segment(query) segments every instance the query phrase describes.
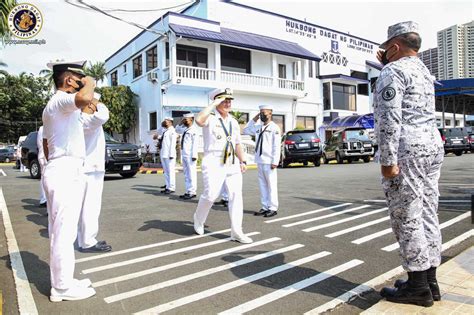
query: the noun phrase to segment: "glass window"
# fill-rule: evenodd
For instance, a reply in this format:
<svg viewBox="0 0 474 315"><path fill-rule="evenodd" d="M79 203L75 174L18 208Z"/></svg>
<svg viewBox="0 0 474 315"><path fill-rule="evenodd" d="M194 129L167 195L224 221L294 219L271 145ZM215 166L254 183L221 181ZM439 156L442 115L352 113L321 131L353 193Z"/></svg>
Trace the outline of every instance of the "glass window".
<svg viewBox="0 0 474 315"><path fill-rule="evenodd" d="M278 67L278 77L284 79L286 79L286 65L282 64L279 64Z"/></svg>
<svg viewBox="0 0 474 315"><path fill-rule="evenodd" d="M149 114L149 130L156 130L157 128L157 114L156 112L152 112L150 113Z"/></svg>
<svg viewBox="0 0 474 315"><path fill-rule="evenodd" d="M232 47L225 46L221 46L221 66L222 70L227 71L237 72L244 73L251 73L251 55L249 50L240 49Z"/></svg>
<svg viewBox="0 0 474 315"><path fill-rule="evenodd" d="M183 45L177 45L177 64L182 65L195 67L208 68L208 52L206 48L195 47L191 46Z"/></svg>
<svg viewBox="0 0 474 315"><path fill-rule="evenodd" d="M332 83L333 89L333 108L343 110L356 111L356 90L355 86L350 85L346 85L338 83Z"/></svg>
<svg viewBox="0 0 474 315"><path fill-rule="evenodd" d="M368 89L368 84L358 84L358 94L361 95L367 95L369 94Z"/></svg>
<svg viewBox="0 0 474 315"><path fill-rule="evenodd" d="M283 134L285 131L285 116L283 115L272 115L273 120L279 127Z"/></svg>
<svg viewBox="0 0 474 315"><path fill-rule="evenodd" d="M123 66L123 72L126 73L127 73L127 66L125 63Z"/></svg>
<svg viewBox="0 0 474 315"><path fill-rule="evenodd" d="M308 75L311 79L313 76L313 71L314 63L313 61L309 61L308 64Z"/></svg>
<svg viewBox="0 0 474 315"><path fill-rule="evenodd" d="M117 74L117 70L111 73L111 86L117 86L118 84Z"/></svg>
<svg viewBox="0 0 474 315"><path fill-rule="evenodd" d="M146 69L147 72L157 67L157 46L154 46L154 47L148 50L146 54L146 59L147 64Z"/></svg>
<svg viewBox="0 0 474 315"><path fill-rule="evenodd" d="M133 59L133 78L135 78L141 75L142 73L142 56L140 55Z"/></svg>
<svg viewBox="0 0 474 315"><path fill-rule="evenodd" d="M346 135L346 139L350 140L352 139L364 141L368 141L369 140L369 136L367 130L361 129L359 130L347 130L345 131Z"/></svg>
<svg viewBox="0 0 474 315"><path fill-rule="evenodd" d="M298 132L292 133L294 132L289 132L286 139L288 140L299 141L303 140L308 141L312 140L313 139L319 139L319 137L316 132L312 133L304 132Z"/></svg>
<svg viewBox="0 0 474 315"><path fill-rule="evenodd" d="M296 119L296 128L299 129L306 129L315 130L316 122L315 124L316 118L317 117L305 116L297 116Z"/></svg>
<svg viewBox="0 0 474 315"><path fill-rule="evenodd" d="M330 110L331 108L331 98L330 87L330 83L323 83L323 98L324 110Z"/></svg>

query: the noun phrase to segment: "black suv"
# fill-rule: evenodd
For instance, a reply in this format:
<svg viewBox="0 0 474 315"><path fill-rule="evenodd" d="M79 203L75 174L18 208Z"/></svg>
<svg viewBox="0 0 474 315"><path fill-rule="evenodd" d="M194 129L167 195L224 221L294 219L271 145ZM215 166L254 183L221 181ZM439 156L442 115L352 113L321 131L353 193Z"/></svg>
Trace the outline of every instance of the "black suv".
<svg viewBox="0 0 474 315"><path fill-rule="evenodd" d="M324 164L328 164L330 160L336 160L338 164L342 164L346 159L349 163L361 159L366 163L370 162L370 158L374 153L373 143L369 136L369 132L363 128L347 128L333 134L331 138L325 142L323 157Z"/></svg>
<svg viewBox="0 0 474 315"><path fill-rule="evenodd" d="M463 152L469 150L470 146L468 140L468 132L467 128L438 128L444 145L445 155L451 152L458 156L462 156Z"/></svg>
<svg viewBox="0 0 474 315"><path fill-rule="evenodd" d="M122 143L114 139L105 132L106 145L105 158L105 169L106 173L119 173L121 176L126 178L135 176L141 165L141 153L139 147L135 145L127 143ZM40 166L38 161L37 132L34 132L30 132L22 145L21 152L21 161L26 167L30 169L30 176L35 179L41 178L41 173Z"/></svg>
<svg viewBox="0 0 474 315"><path fill-rule="evenodd" d="M320 161L322 153L322 148L320 139L315 130L294 130L286 133L282 138L282 145L280 162L280 166L284 168L288 166L291 163L302 162L305 166L309 162L313 162L315 166L320 166Z"/></svg>

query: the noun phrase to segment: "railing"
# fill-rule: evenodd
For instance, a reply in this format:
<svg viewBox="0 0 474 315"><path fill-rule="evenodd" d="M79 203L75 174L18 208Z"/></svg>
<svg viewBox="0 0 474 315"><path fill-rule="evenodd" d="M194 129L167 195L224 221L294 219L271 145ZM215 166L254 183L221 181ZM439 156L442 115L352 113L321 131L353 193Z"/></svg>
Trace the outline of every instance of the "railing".
<svg viewBox="0 0 474 315"><path fill-rule="evenodd" d="M215 70L213 69L186 66L178 65L176 67L176 76L179 78L195 79L200 80L215 80Z"/></svg>
<svg viewBox="0 0 474 315"><path fill-rule="evenodd" d="M295 90L303 91L304 89L304 83L303 81L299 81L283 79L278 79L278 86L279 88Z"/></svg>
<svg viewBox="0 0 474 315"><path fill-rule="evenodd" d="M244 85L262 86L267 87L271 87L273 84L273 78L271 77L262 76L233 72L225 71L221 71L221 80L225 82Z"/></svg>

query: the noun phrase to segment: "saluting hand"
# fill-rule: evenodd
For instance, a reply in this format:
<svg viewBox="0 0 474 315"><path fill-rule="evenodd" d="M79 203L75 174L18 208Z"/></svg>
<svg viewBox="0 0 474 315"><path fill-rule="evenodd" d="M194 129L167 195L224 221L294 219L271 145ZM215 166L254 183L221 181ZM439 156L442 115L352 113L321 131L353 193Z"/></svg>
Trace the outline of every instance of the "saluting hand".
<svg viewBox="0 0 474 315"><path fill-rule="evenodd" d="M260 113L259 113L253 118L254 122L257 122L260 116Z"/></svg>
<svg viewBox="0 0 474 315"><path fill-rule="evenodd" d="M376 56L379 62L382 63L382 56L384 52L385 51L379 50L378 49L377 54Z"/></svg>

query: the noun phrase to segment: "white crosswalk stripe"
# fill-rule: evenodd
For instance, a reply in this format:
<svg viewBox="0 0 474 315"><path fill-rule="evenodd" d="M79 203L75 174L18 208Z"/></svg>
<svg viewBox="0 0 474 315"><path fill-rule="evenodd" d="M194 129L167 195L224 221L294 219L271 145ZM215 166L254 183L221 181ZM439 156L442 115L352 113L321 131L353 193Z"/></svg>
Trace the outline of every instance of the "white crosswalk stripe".
<svg viewBox="0 0 474 315"><path fill-rule="evenodd" d="M221 315L242 314L284 297L298 291L322 281L340 273L355 267L363 263L364 262L360 260L355 259L348 262L338 266L314 276L290 285L286 287L273 292L251 301L245 303L233 308L220 313L218 314Z"/></svg>
<svg viewBox="0 0 474 315"><path fill-rule="evenodd" d="M329 234L325 235L326 237L331 238L332 238L345 234L358 230L386 221L388 221L391 217L387 216L385 217L355 226L345 229Z"/></svg>
<svg viewBox="0 0 474 315"><path fill-rule="evenodd" d="M260 272L244 278L240 279L206 290L154 307L135 313L136 314L141 314L160 313L209 297L223 292L258 280L290 269L326 256L331 254L330 252L325 251L288 263Z"/></svg>
<svg viewBox="0 0 474 315"><path fill-rule="evenodd" d="M392 232L392 228L388 228L383 230L363 237L352 241L351 243L356 244L358 245L369 241L384 235L388 234Z"/></svg>
<svg viewBox="0 0 474 315"><path fill-rule="evenodd" d="M371 215L382 212L387 210L389 208L381 208L383 209L379 209L360 214L355 216L335 221L320 225L304 229L301 231L308 232L315 231L317 230L324 229L324 228L336 225L354 220Z"/></svg>
<svg viewBox="0 0 474 315"><path fill-rule="evenodd" d="M292 219L295 218L308 215L317 213L325 211L342 207L347 206L353 204L351 203L343 203L343 204L327 207L320 209L310 211L293 215L282 217L275 219L264 221L265 223L269 223L278 222L284 220Z"/></svg>
<svg viewBox="0 0 474 315"><path fill-rule="evenodd" d="M253 256L248 258L242 259L225 265L212 268L163 282L119 294L105 298L104 300L108 303L116 302L122 300L144 294L164 288L182 283L202 277L206 276L222 271L247 264L266 258L271 257L275 255L280 254L303 247L305 246L301 244L296 244L287 247Z"/></svg>
<svg viewBox="0 0 474 315"><path fill-rule="evenodd" d="M197 249L211 246L227 242L230 240L230 236L229 238L222 239L210 242L200 244L186 247L173 250L145 256L138 258L119 262L100 266L94 268L86 269L82 271L85 274L106 270L123 266L135 264L139 262L142 262L155 259L157 258L169 256L174 254L181 253ZM250 235L248 236L260 234L260 232L254 232L246 235Z"/></svg>
<svg viewBox="0 0 474 315"><path fill-rule="evenodd" d="M293 223L282 225L284 227L290 227L307 223L317 221L336 216L350 212L351 212L365 208L370 207L370 205L365 205L353 208L352 208L337 212L322 216L309 219L295 222Z"/></svg>
<svg viewBox="0 0 474 315"><path fill-rule="evenodd" d="M122 250L115 251L99 255L88 257L81 258L76 260L76 263L79 263L99 259L106 258L114 256L147 249L178 243L197 239L210 236L221 234L225 233L230 231L230 229L227 229L218 231L215 232L207 233L203 235L196 235L188 237L180 238L162 242L141 246L136 247Z"/></svg>
<svg viewBox="0 0 474 315"><path fill-rule="evenodd" d="M441 230L458 222L471 216L470 212L467 212L454 218L439 225ZM394 243L392 244L384 247L381 249L388 252L393 251L399 248L399 244L398 243Z"/></svg>
<svg viewBox="0 0 474 315"><path fill-rule="evenodd" d="M119 276L112 278L99 281L92 283L93 287L99 287L116 283L133 279L179 267L194 263L200 261L216 257L240 250L246 249L260 245L280 240L280 238L276 237L264 240L231 248L192 258L180 261L166 265L148 269ZM251 235L247 234L249 236Z"/></svg>

